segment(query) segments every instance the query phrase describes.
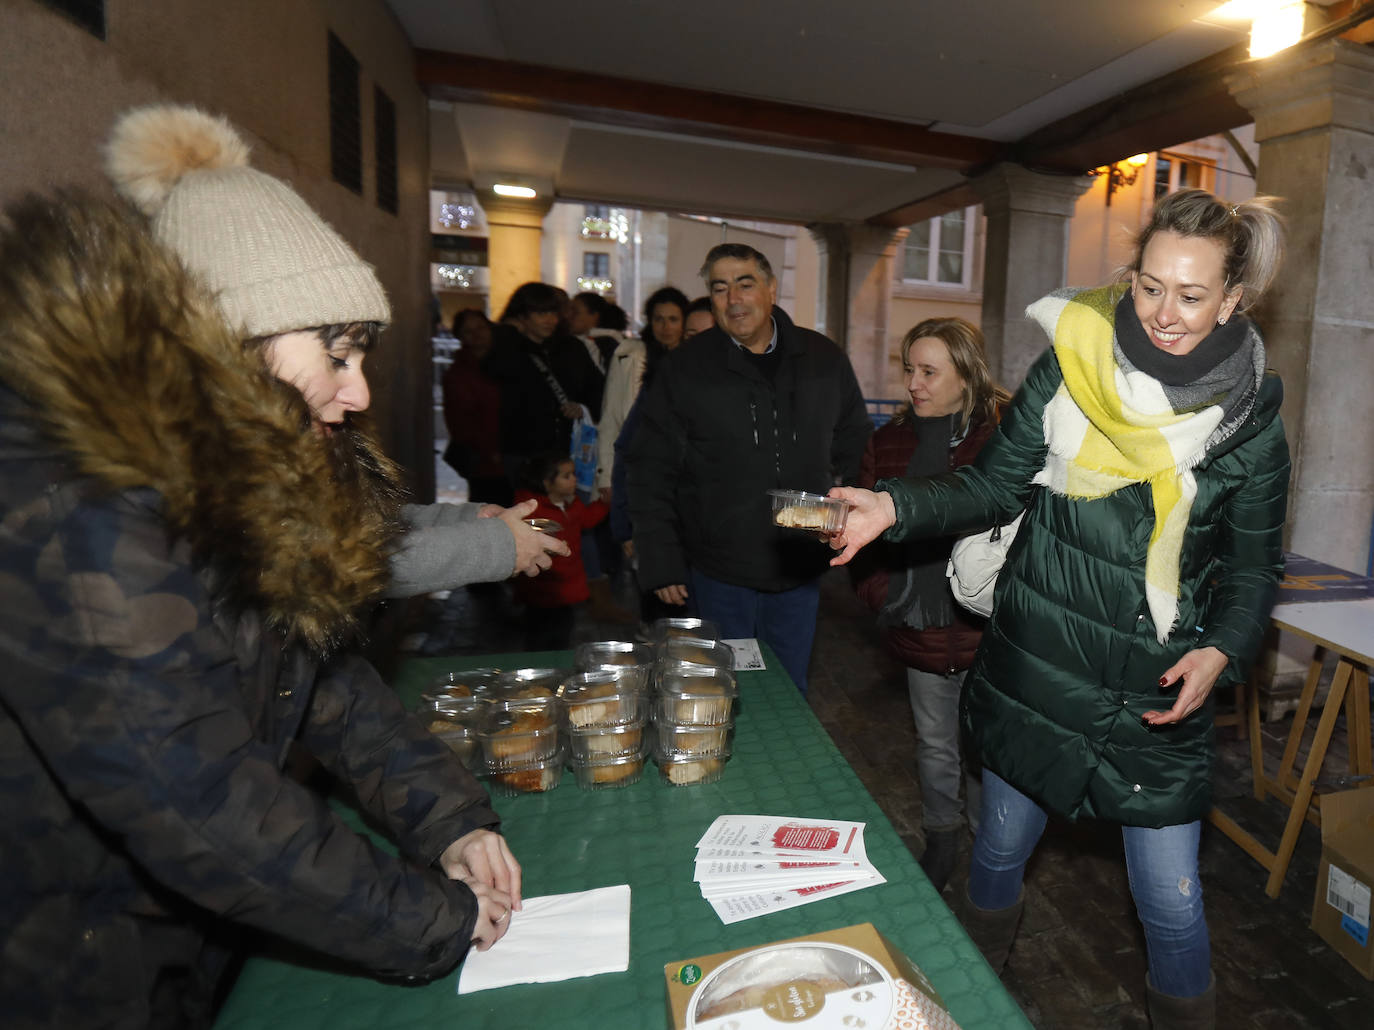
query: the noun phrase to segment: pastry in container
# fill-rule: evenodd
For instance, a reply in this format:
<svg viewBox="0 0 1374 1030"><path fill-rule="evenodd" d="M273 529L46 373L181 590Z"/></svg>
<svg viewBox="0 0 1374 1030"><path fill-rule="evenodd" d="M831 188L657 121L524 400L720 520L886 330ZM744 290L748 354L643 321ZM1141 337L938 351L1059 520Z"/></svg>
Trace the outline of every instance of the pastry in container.
<svg viewBox="0 0 1374 1030"><path fill-rule="evenodd" d="M676 664L706 665L733 671L735 667L734 651L729 645L718 640L684 637L668 639L660 646L657 663L659 669Z"/></svg>
<svg viewBox="0 0 1374 1030"><path fill-rule="evenodd" d="M662 670L659 681L659 691L654 700L652 712L655 722L667 724L720 725L732 721L733 704L738 692L734 674L727 670L706 666L684 665Z"/></svg>
<svg viewBox="0 0 1374 1030"><path fill-rule="evenodd" d="M728 723L717 725L706 725L660 722L655 725L655 754L667 759L721 756L730 756L733 742L733 725Z"/></svg>
<svg viewBox="0 0 1374 1030"><path fill-rule="evenodd" d="M668 757L655 755L661 778L665 783L675 786L699 785L713 783L721 779L726 761L725 756L691 757Z"/></svg>
<svg viewBox="0 0 1374 1030"><path fill-rule="evenodd" d="M566 668L524 668L505 671L497 675L491 685L490 692L493 699L502 701L547 698L554 697L560 684L573 670Z"/></svg>
<svg viewBox="0 0 1374 1030"><path fill-rule="evenodd" d="M546 792L555 789L561 781L564 767L565 755L561 749L556 749L552 755L543 759L507 765L500 768L488 770L487 783L491 793L498 796L512 796L520 794Z"/></svg>
<svg viewBox="0 0 1374 1030"><path fill-rule="evenodd" d="M635 753L617 756L605 756L583 759L574 756L569 760L580 788L590 790L626 787L641 780L645 759L643 750Z"/></svg>
<svg viewBox="0 0 1374 1030"><path fill-rule="evenodd" d="M849 502L803 491L769 490L774 524L780 527L815 533L836 533L844 529L850 507Z"/></svg>
<svg viewBox="0 0 1374 1030"><path fill-rule="evenodd" d="M579 645L574 652L574 666L579 671L591 671L614 670L642 691L648 691L655 656L654 649L648 645L624 641L598 641Z"/></svg>
<svg viewBox="0 0 1374 1030"><path fill-rule="evenodd" d="M452 749L468 769L479 772L484 766L478 731L487 704L483 699L472 697L451 697L442 694L423 696L417 714L428 730Z"/></svg>
<svg viewBox="0 0 1374 1030"><path fill-rule="evenodd" d="M644 749L644 723L642 719L637 723L615 726L570 727L568 733L570 755L575 760L591 760L642 753Z"/></svg>
<svg viewBox="0 0 1374 1030"><path fill-rule="evenodd" d="M616 669L577 673L567 678L559 688L558 696L565 719L570 728L622 725L644 720L647 714L648 703L646 696L635 687L634 681Z"/></svg>
<svg viewBox="0 0 1374 1030"><path fill-rule="evenodd" d="M480 737L488 771L507 769L548 758L558 751L558 712L556 699L551 697L490 703L482 723Z"/></svg>

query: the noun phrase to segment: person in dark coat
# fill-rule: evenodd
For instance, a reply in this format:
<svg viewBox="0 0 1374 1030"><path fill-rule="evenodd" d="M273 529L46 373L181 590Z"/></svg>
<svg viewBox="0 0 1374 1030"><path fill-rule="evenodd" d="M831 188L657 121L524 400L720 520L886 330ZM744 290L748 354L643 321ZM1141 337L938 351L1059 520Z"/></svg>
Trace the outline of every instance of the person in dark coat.
<svg viewBox="0 0 1374 1030"><path fill-rule="evenodd" d="M493 346L480 364L481 371L500 386L500 433L503 461L512 492L524 488L526 471L532 461L551 451L571 453L572 424L582 413L584 404L599 403L600 385L588 382L587 368L591 363L582 344L559 329L564 297L562 291L541 282L524 283L512 294L493 333Z"/></svg>
<svg viewBox="0 0 1374 1030"><path fill-rule="evenodd" d="M954 604L945 575L953 540L945 537L867 548L851 567L859 596L878 617L886 648L907 667L907 689L918 733L917 764L925 845L920 864L937 890L942 890L955 865L965 820L960 794L959 700L964 671L969 667L981 638L983 620ZM971 463L991 435L1008 396L993 383L985 360L983 336L977 327L958 317L926 319L904 334L901 354L910 404L874 433L865 450L857 485L870 490L880 478L936 475ZM968 811L976 828L980 780L974 774L966 778Z"/></svg>
<svg viewBox="0 0 1374 1030"><path fill-rule="evenodd" d="M1266 370L1263 339L1245 315L1274 280L1282 250L1282 230L1271 197L1228 204L1201 190L1183 190L1161 200L1137 241L1128 282L1094 290L1055 292L1028 309L1052 339L974 466L927 480L880 480L876 492L836 490L857 505L836 544L841 564L882 532L890 541L984 529L1026 512L997 582L989 625L965 685L962 718L984 767L983 807L964 908L966 924L996 967L1004 962L1020 916L1023 871L1050 814L1107 819L1122 826L1128 872L1147 946L1149 1007L1155 1028L1214 1025L1215 992L1197 859L1201 820L1210 807L1214 687L1242 681L1258 648L1280 580L1290 456L1279 412L1281 382Z"/></svg>
<svg viewBox="0 0 1374 1030"><path fill-rule="evenodd" d="M400 517L398 476L361 421L368 390L360 368L390 310L374 272L285 184L246 166L247 149L229 124L190 108L154 106L123 115L107 155L118 190L146 213L74 193L16 202L0 222L0 524L0 823L0 1008L7 1028L209 1026L220 978L246 933L263 930L377 976L427 981L500 938L520 900L519 868L500 835L485 791L350 647L365 608L386 589ZM392 854L352 831L320 795L283 771L294 748L311 754L397 846Z"/></svg>
<svg viewBox="0 0 1374 1030"><path fill-rule="evenodd" d="M461 343L442 379L444 420L450 437L443 458L467 481L469 501L510 507L514 500L502 463L500 435L500 386L481 371L481 362L492 347L492 324L482 311L470 307L454 315L453 334Z"/></svg>
<svg viewBox="0 0 1374 1030"><path fill-rule="evenodd" d="M772 524L770 488L822 493L837 481L853 482L872 425L847 355L821 334L797 327L776 304L777 284L766 257L746 244L720 244L709 252L701 271L710 288L717 324L666 356L651 385L640 394L641 417L628 454L628 491L641 584L670 605L692 605L698 615L716 621L725 638L758 638L770 644L798 688L805 693L819 599L819 578L826 566L826 547L811 536Z"/></svg>

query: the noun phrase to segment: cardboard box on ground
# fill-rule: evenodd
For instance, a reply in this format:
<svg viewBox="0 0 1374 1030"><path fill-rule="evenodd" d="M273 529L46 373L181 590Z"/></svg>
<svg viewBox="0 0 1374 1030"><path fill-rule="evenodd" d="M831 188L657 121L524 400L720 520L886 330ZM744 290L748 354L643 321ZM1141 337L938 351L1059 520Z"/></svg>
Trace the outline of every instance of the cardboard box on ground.
<svg viewBox="0 0 1374 1030"><path fill-rule="evenodd" d="M917 1025L935 1030L959 1030L938 994L917 966L868 923L733 951L675 961L665 966L670 1028L712 1030L727 1026L745 1030L770 1030L782 1023L818 1030L867 1026L875 1030Z"/></svg>
<svg viewBox="0 0 1374 1030"><path fill-rule="evenodd" d="M1371 889L1374 885L1374 786L1324 795L1321 799L1322 835L1322 858L1318 873L1311 928L1367 978L1374 979L1374 941L1370 932L1371 910Z"/></svg>

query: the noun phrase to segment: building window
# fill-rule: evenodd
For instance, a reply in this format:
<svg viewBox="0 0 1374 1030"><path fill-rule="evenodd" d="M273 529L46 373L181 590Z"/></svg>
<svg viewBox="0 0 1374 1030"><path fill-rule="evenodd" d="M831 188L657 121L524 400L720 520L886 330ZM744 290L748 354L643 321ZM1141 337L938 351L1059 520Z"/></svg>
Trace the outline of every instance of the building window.
<svg viewBox="0 0 1374 1030"><path fill-rule="evenodd" d="M104 0L41 0L45 5L64 15L97 38L103 41L106 37L105 6Z"/></svg>
<svg viewBox="0 0 1374 1030"><path fill-rule="evenodd" d="M970 282L973 235L973 208L950 212L936 218L911 226L904 247L902 277L904 281L967 287Z"/></svg>
<svg viewBox="0 0 1374 1030"><path fill-rule="evenodd" d="M361 116L359 79L360 67L358 61L331 31L328 35L328 69L331 169L334 180L356 193L362 194Z"/></svg>
<svg viewBox="0 0 1374 1030"><path fill-rule="evenodd" d="M1189 188L1214 189L1215 169L1211 163L1173 154L1161 153L1156 155L1154 196L1156 200L1176 191Z"/></svg>
<svg viewBox="0 0 1374 1030"><path fill-rule="evenodd" d="M398 213L398 167L395 104L382 89L374 87L374 133L377 203L380 208L393 214Z"/></svg>
<svg viewBox="0 0 1374 1030"><path fill-rule="evenodd" d="M583 252L583 278L608 278L610 274L610 254L599 252Z"/></svg>
<svg viewBox="0 0 1374 1030"><path fill-rule="evenodd" d="M585 239L611 239L615 234L610 209L607 205L585 205L583 217L580 228L580 235Z"/></svg>

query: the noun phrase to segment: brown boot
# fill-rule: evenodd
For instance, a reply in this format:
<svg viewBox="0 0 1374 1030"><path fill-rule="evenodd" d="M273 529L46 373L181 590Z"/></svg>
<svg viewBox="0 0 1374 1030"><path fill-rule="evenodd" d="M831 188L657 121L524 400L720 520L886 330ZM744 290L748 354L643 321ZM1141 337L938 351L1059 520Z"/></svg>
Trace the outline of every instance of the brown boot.
<svg viewBox="0 0 1374 1030"><path fill-rule="evenodd" d="M996 974L1000 976L1005 966L1024 909L1024 889L1012 905L1002 909L988 910L980 908L970 900L966 888L959 900L959 905L956 914L975 945Z"/></svg>
<svg viewBox="0 0 1374 1030"><path fill-rule="evenodd" d="M1147 977L1147 1004L1153 1030L1214 1030L1216 1025L1215 996L1215 977L1211 976L1205 993L1192 997L1180 997L1163 994L1155 989Z"/></svg>
<svg viewBox="0 0 1374 1030"><path fill-rule="evenodd" d="M611 585L608 577L603 576L588 581L590 593L590 614L595 621L624 625L630 625L638 622L637 617L614 601L611 591Z"/></svg>

